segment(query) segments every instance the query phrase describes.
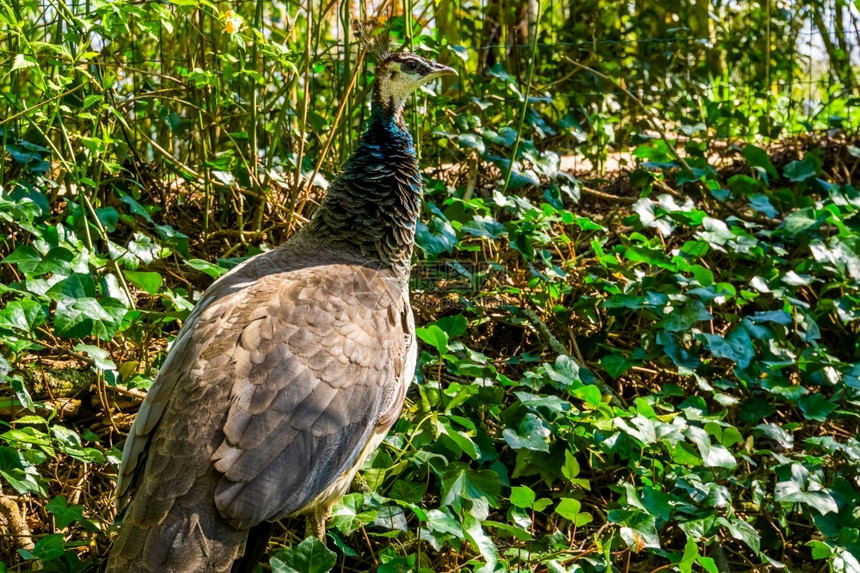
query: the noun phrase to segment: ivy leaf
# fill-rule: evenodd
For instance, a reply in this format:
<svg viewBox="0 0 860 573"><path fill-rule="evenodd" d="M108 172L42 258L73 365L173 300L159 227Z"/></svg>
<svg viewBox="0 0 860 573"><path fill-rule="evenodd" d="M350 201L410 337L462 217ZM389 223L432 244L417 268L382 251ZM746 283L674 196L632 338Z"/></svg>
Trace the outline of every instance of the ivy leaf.
<svg viewBox="0 0 860 573"><path fill-rule="evenodd" d="M667 332L683 332L687 331L696 323L702 321L712 320L713 316L708 311L700 300L689 300L681 308L677 308L665 319L659 323Z"/></svg>
<svg viewBox="0 0 860 573"><path fill-rule="evenodd" d="M644 511L638 510L621 510L615 509L608 512L608 521L622 525L620 532L622 538L631 549L638 552L645 548L660 548L659 538L656 527L656 517Z"/></svg>
<svg viewBox="0 0 860 573"><path fill-rule="evenodd" d="M756 554L760 554L760 537L753 527L753 526L739 518L728 519L721 517L717 521L728 529L733 538L745 542Z"/></svg>
<svg viewBox="0 0 860 573"><path fill-rule="evenodd" d="M712 444L709 436L707 432L701 428L694 426L690 426L684 431L684 435L692 441L698 448L705 466L708 467L719 467L729 469L734 469L738 464L727 448L719 444Z"/></svg>
<svg viewBox="0 0 860 573"><path fill-rule="evenodd" d="M11 254L0 260L1 263L15 264L21 272L28 274L32 272L38 265L41 261L42 257L36 249L29 245L22 244L18 246Z"/></svg>
<svg viewBox="0 0 860 573"><path fill-rule="evenodd" d="M581 509L581 502L572 498L564 498L559 503L555 510L556 513L569 520L575 522Z"/></svg>
<svg viewBox="0 0 860 573"><path fill-rule="evenodd" d="M530 488L526 486L516 486L511 488L511 492L510 501L514 506L522 508L531 508L535 502L536 496L535 492Z"/></svg>
<svg viewBox="0 0 860 573"><path fill-rule="evenodd" d="M64 304L58 305L54 319L55 332L57 336L65 338L81 338L90 335L94 335L104 341L110 341L119 328L127 309L119 300L108 298L98 300L88 297L75 300L70 304Z"/></svg>
<svg viewBox="0 0 860 573"><path fill-rule="evenodd" d="M0 375L1 378L8 381L16 397L22 406L33 412L35 411L35 404L21 376L20 375L16 375L11 378L5 375Z"/></svg>
<svg viewBox="0 0 860 573"><path fill-rule="evenodd" d="M106 350L92 345L78 344L73 349L79 352L84 352L92 358L97 368L101 370L116 370L117 366L110 358L110 353Z"/></svg>
<svg viewBox="0 0 860 573"><path fill-rule="evenodd" d="M489 142L506 147L510 147L516 142L517 133L514 129L506 126L501 128L498 133L486 128L482 133L482 137Z"/></svg>
<svg viewBox="0 0 860 573"><path fill-rule="evenodd" d="M309 537L296 546L282 549L275 554L270 560L272 571L276 573L326 573L334 568L337 561L337 554L328 549L317 537Z"/></svg>
<svg viewBox="0 0 860 573"><path fill-rule="evenodd" d="M812 394L798 399L798 406L808 420L812 420L825 423L830 413L837 409L837 405L825 398L820 394Z"/></svg>
<svg viewBox="0 0 860 573"><path fill-rule="evenodd" d="M196 270L203 272L211 277L216 279L228 272L228 270L207 261L200 259L188 259L182 262L187 265Z"/></svg>
<svg viewBox="0 0 860 573"><path fill-rule="evenodd" d="M817 172L817 163L813 156L808 155L802 160L790 162L784 169L783 174L786 179L795 182L802 182L816 176Z"/></svg>
<svg viewBox="0 0 860 573"><path fill-rule="evenodd" d="M437 207L431 205L430 208L435 216L431 218L430 223L426 224L419 220L416 229L416 244L430 256L435 257L444 252L452 252L458 244L456 233L452 225Z"/></svg>
<svg viewBox="0 0 860 573"><path fill-rule="evenodd" d="M692 568L695 563L698 556L698 547L694 538L688 537L685 546L684 552L678 564L681 573L692 573Z"/></svg>
<svg viewBox="0 0 860 573"><path fill-rule="evenodd" d="M778 177L777 171L772 163L768 154L765 150L749 143L743 150L743 154L747 161L762 177L766 181L768 181L768 176Z"/></svg>
<svg viewBox="0 0 860 573"><path fill-rule="evenodd" d="M333 507L331 518L331 525L336 528L345 535L350 535L364 525L371 523L377 518L377 512L372 510L368 511L362 511L364 503L364 495L359 493L345 495L340 502Z"/></svg>
<svg viewBox="0 0 860 573"><path fill-rule="evenodd" d="M495 545L492 540L484 531L480 522L471 514L467 514L463 523L463 530L467 539L477 548L481 555L488 564L494 568L498 561L498 549Z"/></svg>
<svg viewBox="0 0 860 573"><path fill-rule="evenodd" d="M638 158L644 159L649 163L658 166L669 165L673 163L675 157L673 152L664 140L658 139L645 144L641 145L634 150L633 155Z"/></svg>
<svg viewBox="0 0 860 573"><path fill-rule="evenodd" d="M806 543L807 546L811 548L811 552L813 559L819 560L822 559L828 559L832 555L833 551L830 546L825 543L815 540L813 540Z"/></svg>
<svg viewBox="0 0 860 573"><path fill-rule="evenodd" d="M468 324L466 318L461 314L451 316L443 317L433 323L447 334L449 340L461 336L467 332L468 328Z"/></svg>
<svg viewBox="0 0 860 573"><path fill-rule="evenodd" d="M416 336L424 342L435 348L440 355L444 355L448 349L449 338L448 334L438 326L434 324L432 324L425 328L416 328Z"/></svg>
<svg viewBox="0 0 860 573"><path fill-rule="evenodd" d="M79 505L75 505L69 506L67 500L64 496L57 496L44 507L53 514L56 526L60 530L64 529L73 522L78 521L83 517L83 507Z"/></svg>
<svg viewBox="0 0 860 573"><path fill-rule="evenodd" d="M775 218L777 216L777 212L767 196L763 195L755 195L750 198L749 203L751 208L771 219Z"/></svg>
<svg viewBox="0 0 860 573"><path fill-rule="evenodd" d="M19 494L24 495L28 493L46 497L47 493L44 482L35 466L24 457L23 453L12 447L0 447L0 474ZM41 458L44 460L44 453Z"/></svg>
<svg viewBox="0 0 860 573"><path fill-rule="evenodd" d="M41 538L35 545L31 552L24 549L19 549L19 553L26 559L30 560L37 559L44 561L49 561L62 556L65 553L64 534L52 534Z"/></svg>
<svg viewBox="0 0 860 573"><path fill-rule="evenodd" d="M709 350L715 357L724 358L734 361L741 370L746 369L754 356L754 349L749 335L744 327L740 326L732 331L726 339L719 335L707 334L702 335L706 341L707 346Z"/></svg>
<svg viewBox="0 0 860 573"><path fill-rule="evenodd" d="M18 330L25 332L32 332L39 326L45 322L46 318L42 305L31 299L27 299L9 302L0 312L0 327Z"/></svg>
<svg viewBox="0 0 860 573"><path fill-rule="evenodd" d="M90 298L95 297L95 285L93 281L92 275L80 273L73 273L66 278L54 284L45 294L54 301L61 302L70 299Z"/></svg>
<svg viewBox="0 0 860 573"><path fill-rule="evenodd" d="M427 512L427 524L430 529L437 532L452 535L459 539L463 537L463 533L461 525L457 520L440 510L436 509L432 509Z"/></svg>
<svg viewBox="0 0 860 573"><path fill-rule="evenodd" d="M617 353L609 354L601 358L600 365L613 379L616 379L637 363L634 362L627 359L623 354Z"/></svg>
<svg viewBox="0 0 860 573"><path fill-rule="evenodd" d="M493 507L498 507L499 503L500 488L499 475L491 470L475 470L464 468L461 468L444 473L442 477L442 497L441 506L459 504L459 500L485 500Z"/></svg>
<svg viewBox="0 0 860 573"><path fill-rule="evenodd" d="M482 155L485 151L485 146L482 140L477 135L470 133L462 133L457 135L457 139L460 147L473 148L477 150Z"/></svg>
<svg viewBox="0 0 860 573"><path fill-rule="evenodd" d="M162 286L163 282L161 275L155 272L133 271L127 270L122 272L130 282L139 288L151 295L156 295Z"/></svg>
<svg viewBox="0 0 860 573"><path fill-rule="evenodd" d="M830 513L836 513L840 510L835 499L829 492L822 489L820 484L812 478L808 469L799 463L793 463L787 469L783 468L780 472L781 476L775 487L774 498L777 502L790 503L800 503L810 506L823 515Z"/></svg>
<svg viewBox="0 0 860 573"><path fill-rule="evenodd" d="M519 426L518 431L509 428L503 429L503 437L510 447L516 450L528 450L548 452L550 447L546 440L550 436L551 432L544 422L533 413L527 413Z"/></svg>
<svg viewBox="0 0 860 573"><path fill-rule="evenodd" d="M33 276L38 276L50 273L54 275L65 276L71 275L73 271L71 262L76 258L73 252L64 247L54 247L46 254L32 272Z"/></svg>

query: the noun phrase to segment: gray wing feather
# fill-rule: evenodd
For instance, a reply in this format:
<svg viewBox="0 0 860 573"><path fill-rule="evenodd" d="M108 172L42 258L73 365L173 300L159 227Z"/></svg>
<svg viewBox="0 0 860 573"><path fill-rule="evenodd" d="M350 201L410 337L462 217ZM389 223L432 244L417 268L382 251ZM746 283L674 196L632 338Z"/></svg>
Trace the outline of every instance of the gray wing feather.
<svg viewBox="0 0 860 573"><path fill-rule="evenodd" d="M400 381L406 350L401 316L409 307L399 288L375 270L350 268L293 283L286 298L282 289L277 313L263 319L247 338L266 359L254 364L247 379L235 381L223 440L213 456L216 469L224 475L216 491L216 504L221 512L239 527L301 510L342 474L354 467L364 446L379 429L379 423Z"/></svg>
<svg viewBox="0 0 860 573"><path fill-rule="evenodd" d="M340 476L353 468L374 434L386 431L400 411L405 367L410 380L414 366L414 342L408 352L411 312L401 284L379 271L355 265L330 264L254 276L254 267L226 275L209 289L181 331L132 428L123 454L118 501L122 507L133 491L147 498L147 504L135 504L137 522L159 523L176 499L189 493L192 483L214 468L221 476L214 493L217 510L236 527L245 528L265 520L303 510Z"/></svg>

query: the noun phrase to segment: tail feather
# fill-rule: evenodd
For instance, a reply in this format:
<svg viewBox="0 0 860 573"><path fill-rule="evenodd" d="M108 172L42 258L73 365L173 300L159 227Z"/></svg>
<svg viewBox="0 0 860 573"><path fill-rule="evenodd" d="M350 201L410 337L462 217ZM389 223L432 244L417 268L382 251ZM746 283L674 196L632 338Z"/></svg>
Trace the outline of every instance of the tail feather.
<svg viewBox="0 0 860 573"><path fill-rule="evenodd" d="M176 499L172 508L161 520L155 523L139 519L147 513L138 506L146 502L145 496L135 496L120 527L119 534L110 553L106 573L156 572L161 573L226 573L230 571L234 560L244 552L248 531L234 528L217 513L212 496L202 496L192 490L188 496ZM182 504L190 498L197 503Z"/></svg>

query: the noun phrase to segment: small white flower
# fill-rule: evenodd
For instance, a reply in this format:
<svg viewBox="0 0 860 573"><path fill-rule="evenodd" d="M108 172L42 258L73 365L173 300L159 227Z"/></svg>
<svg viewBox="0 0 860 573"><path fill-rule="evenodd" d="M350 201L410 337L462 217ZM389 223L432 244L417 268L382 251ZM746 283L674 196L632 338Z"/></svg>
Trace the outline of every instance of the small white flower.
<svg viewBox="0 0 860 573"><path fill-rule="evenodd" d="M232 10L227 10L224 14L224 28L227 33L232 35L238 32L242 28L243 22L242 18L238 15Z"/></svg>

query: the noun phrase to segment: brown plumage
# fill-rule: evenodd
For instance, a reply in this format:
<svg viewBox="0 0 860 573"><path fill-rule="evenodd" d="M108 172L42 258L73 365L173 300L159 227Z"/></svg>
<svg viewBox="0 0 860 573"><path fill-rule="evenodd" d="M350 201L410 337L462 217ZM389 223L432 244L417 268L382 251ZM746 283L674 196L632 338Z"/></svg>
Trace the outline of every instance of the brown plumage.
<svg viewBox="0 0 860 573"><path fill-rule="evenodd" d="M253 258L215 282L201 299L178 335L136 419L125 446L118 484L118 506L124 513L107 571L227 572L244 552L250 528L264 530L266 522L290 515L309 514L319 531L329 509L345 492L361 461L378 445L400 413L406 389L413 376L416 357L413 319L408 296L408 269L420 201L421 181L411 139L400 118L406 95L428 80L453 70L409 53L387 55L378 65L378 76L371 122L356 151L332 185L311 222L281 247ZM254 544L236 570L254 567L268 534Z"/></svg>

